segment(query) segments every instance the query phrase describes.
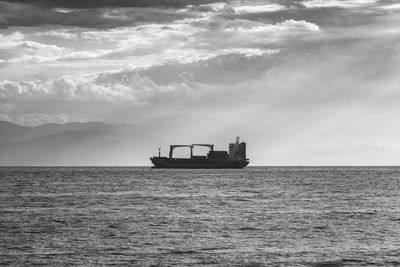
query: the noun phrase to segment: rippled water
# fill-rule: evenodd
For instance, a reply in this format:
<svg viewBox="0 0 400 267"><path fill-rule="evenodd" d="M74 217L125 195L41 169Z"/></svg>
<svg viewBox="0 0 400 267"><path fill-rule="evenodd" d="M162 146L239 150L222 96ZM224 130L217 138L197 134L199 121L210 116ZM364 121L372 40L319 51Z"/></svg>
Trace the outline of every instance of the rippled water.
<svg viewBox="0 0 400 267"><path fill-rule="evenodd" d="M148 168L0 168L0 265L121 265L154 266L338 266L400 266L400 168L338 168L259 168L252 167L242 170L152 170Z"/></svg>

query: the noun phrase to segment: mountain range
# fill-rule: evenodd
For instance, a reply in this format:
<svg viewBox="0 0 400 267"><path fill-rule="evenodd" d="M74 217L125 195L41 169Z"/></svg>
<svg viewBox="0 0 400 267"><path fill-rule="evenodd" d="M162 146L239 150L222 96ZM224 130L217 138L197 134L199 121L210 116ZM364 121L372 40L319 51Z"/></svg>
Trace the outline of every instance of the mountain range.
<svg viewBox="0 0 400 267"><path fill-rule="evenodd" d="M236 126L215 119L187 116L168 116L131 124L115 125L98 122L55 124L47 124L35 127L22 126L8 122L0 121L0 166L7 166L145 166L150 165L149 157L159 154L157 149L161 146L163 155L168 155L169 144L212 143L216 145L216 149L227 150L228 143L234 140L237 135L244 134L246 131ZM188 156L188 151L181 149L175 153L179 156L184 157ZM196 153L207 154L201 147Z"/></svg>
<svg viewBox="0 0 400 267"><path fill-rule="evenodd" d="M236 136L241 136L247 144L247 156L250 160L250 165L398 165L400 161L400 150L394 147L385 147L350 143L344 143L340 146L333 142L337 136L333 134L327 136L313 135L306 136L293 132L276 132L265 130L265 126L258 127L235 124L212 118L188 116L166 116L130 124L123 124L117 125L98 122L55 124L47 124L35 127L27 127L4 121L0 121L0 166L151 166L149 157L157 155L159 147L163 156L168 156L169 144L190 144L195 143L214 144L216 150L228 150L228 143L234 141ZM189 157L189 149L181 148L174 151L174 156L181 157ZM195 155L204 155L208 152L207 148L196 147L194 151ZM313 148L304 144L314 143Z"/></svg>

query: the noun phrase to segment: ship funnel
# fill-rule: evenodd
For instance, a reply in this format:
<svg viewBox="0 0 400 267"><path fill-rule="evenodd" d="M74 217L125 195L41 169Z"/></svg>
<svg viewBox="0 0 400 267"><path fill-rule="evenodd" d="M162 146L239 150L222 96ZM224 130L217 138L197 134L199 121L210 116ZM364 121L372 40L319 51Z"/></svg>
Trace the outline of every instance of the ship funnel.
<svg viewBox="0 0 400 267"><path fill-rule="evenodd" d="M239 144L239 140L240 140L238 135L236 138L236 144Z"/></svg>

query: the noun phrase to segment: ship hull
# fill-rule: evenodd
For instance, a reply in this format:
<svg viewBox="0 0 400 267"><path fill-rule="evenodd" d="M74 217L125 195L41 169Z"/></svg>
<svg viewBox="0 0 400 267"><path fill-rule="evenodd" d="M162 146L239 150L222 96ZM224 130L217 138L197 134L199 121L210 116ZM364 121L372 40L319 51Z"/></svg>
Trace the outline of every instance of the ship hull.
<svg viewBox="0 0 400 267"><path fill-rule="evenodd" d="M163 168L186 169L239 169L243 168L249 164L249 162L245 160L211 160L207 159L203 160L187 159L183 159L175 158L171 159L164 157L152 157L150 159L154 165L153 169L154 168Z"/></svg>

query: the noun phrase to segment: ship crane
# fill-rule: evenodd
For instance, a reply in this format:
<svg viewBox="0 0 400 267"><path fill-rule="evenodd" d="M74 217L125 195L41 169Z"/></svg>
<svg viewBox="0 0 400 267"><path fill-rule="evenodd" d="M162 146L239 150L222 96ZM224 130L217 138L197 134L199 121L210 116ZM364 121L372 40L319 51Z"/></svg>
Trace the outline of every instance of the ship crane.
<svg viewBox="0 0 400 267"><path fill-rule="evenodd" d="M173 151L175 148L182 147L189 147L190 149L190 158L193 158L193 150L194 146L204 146L209 147L211 151L214 151L214 145L212 144L192 144L190 145L170 145L170 147L169 158L172 159L173 157Z"/></svg>
<svg viewBox="0 0 400 267"><path fill-rule="evenodd" d="M189 147L190 149L190 156L192 159L193 153L193 145L170 145L169 158L172 159L173 157L173 150L178 147Z"/></svg>
<svg viewBox="0 0 400 267"><path fill-rule="evenodd" d="M214 151L214 145L212 144L192 144L192 146L202 146L209 147L210 151Z"/></svg>

